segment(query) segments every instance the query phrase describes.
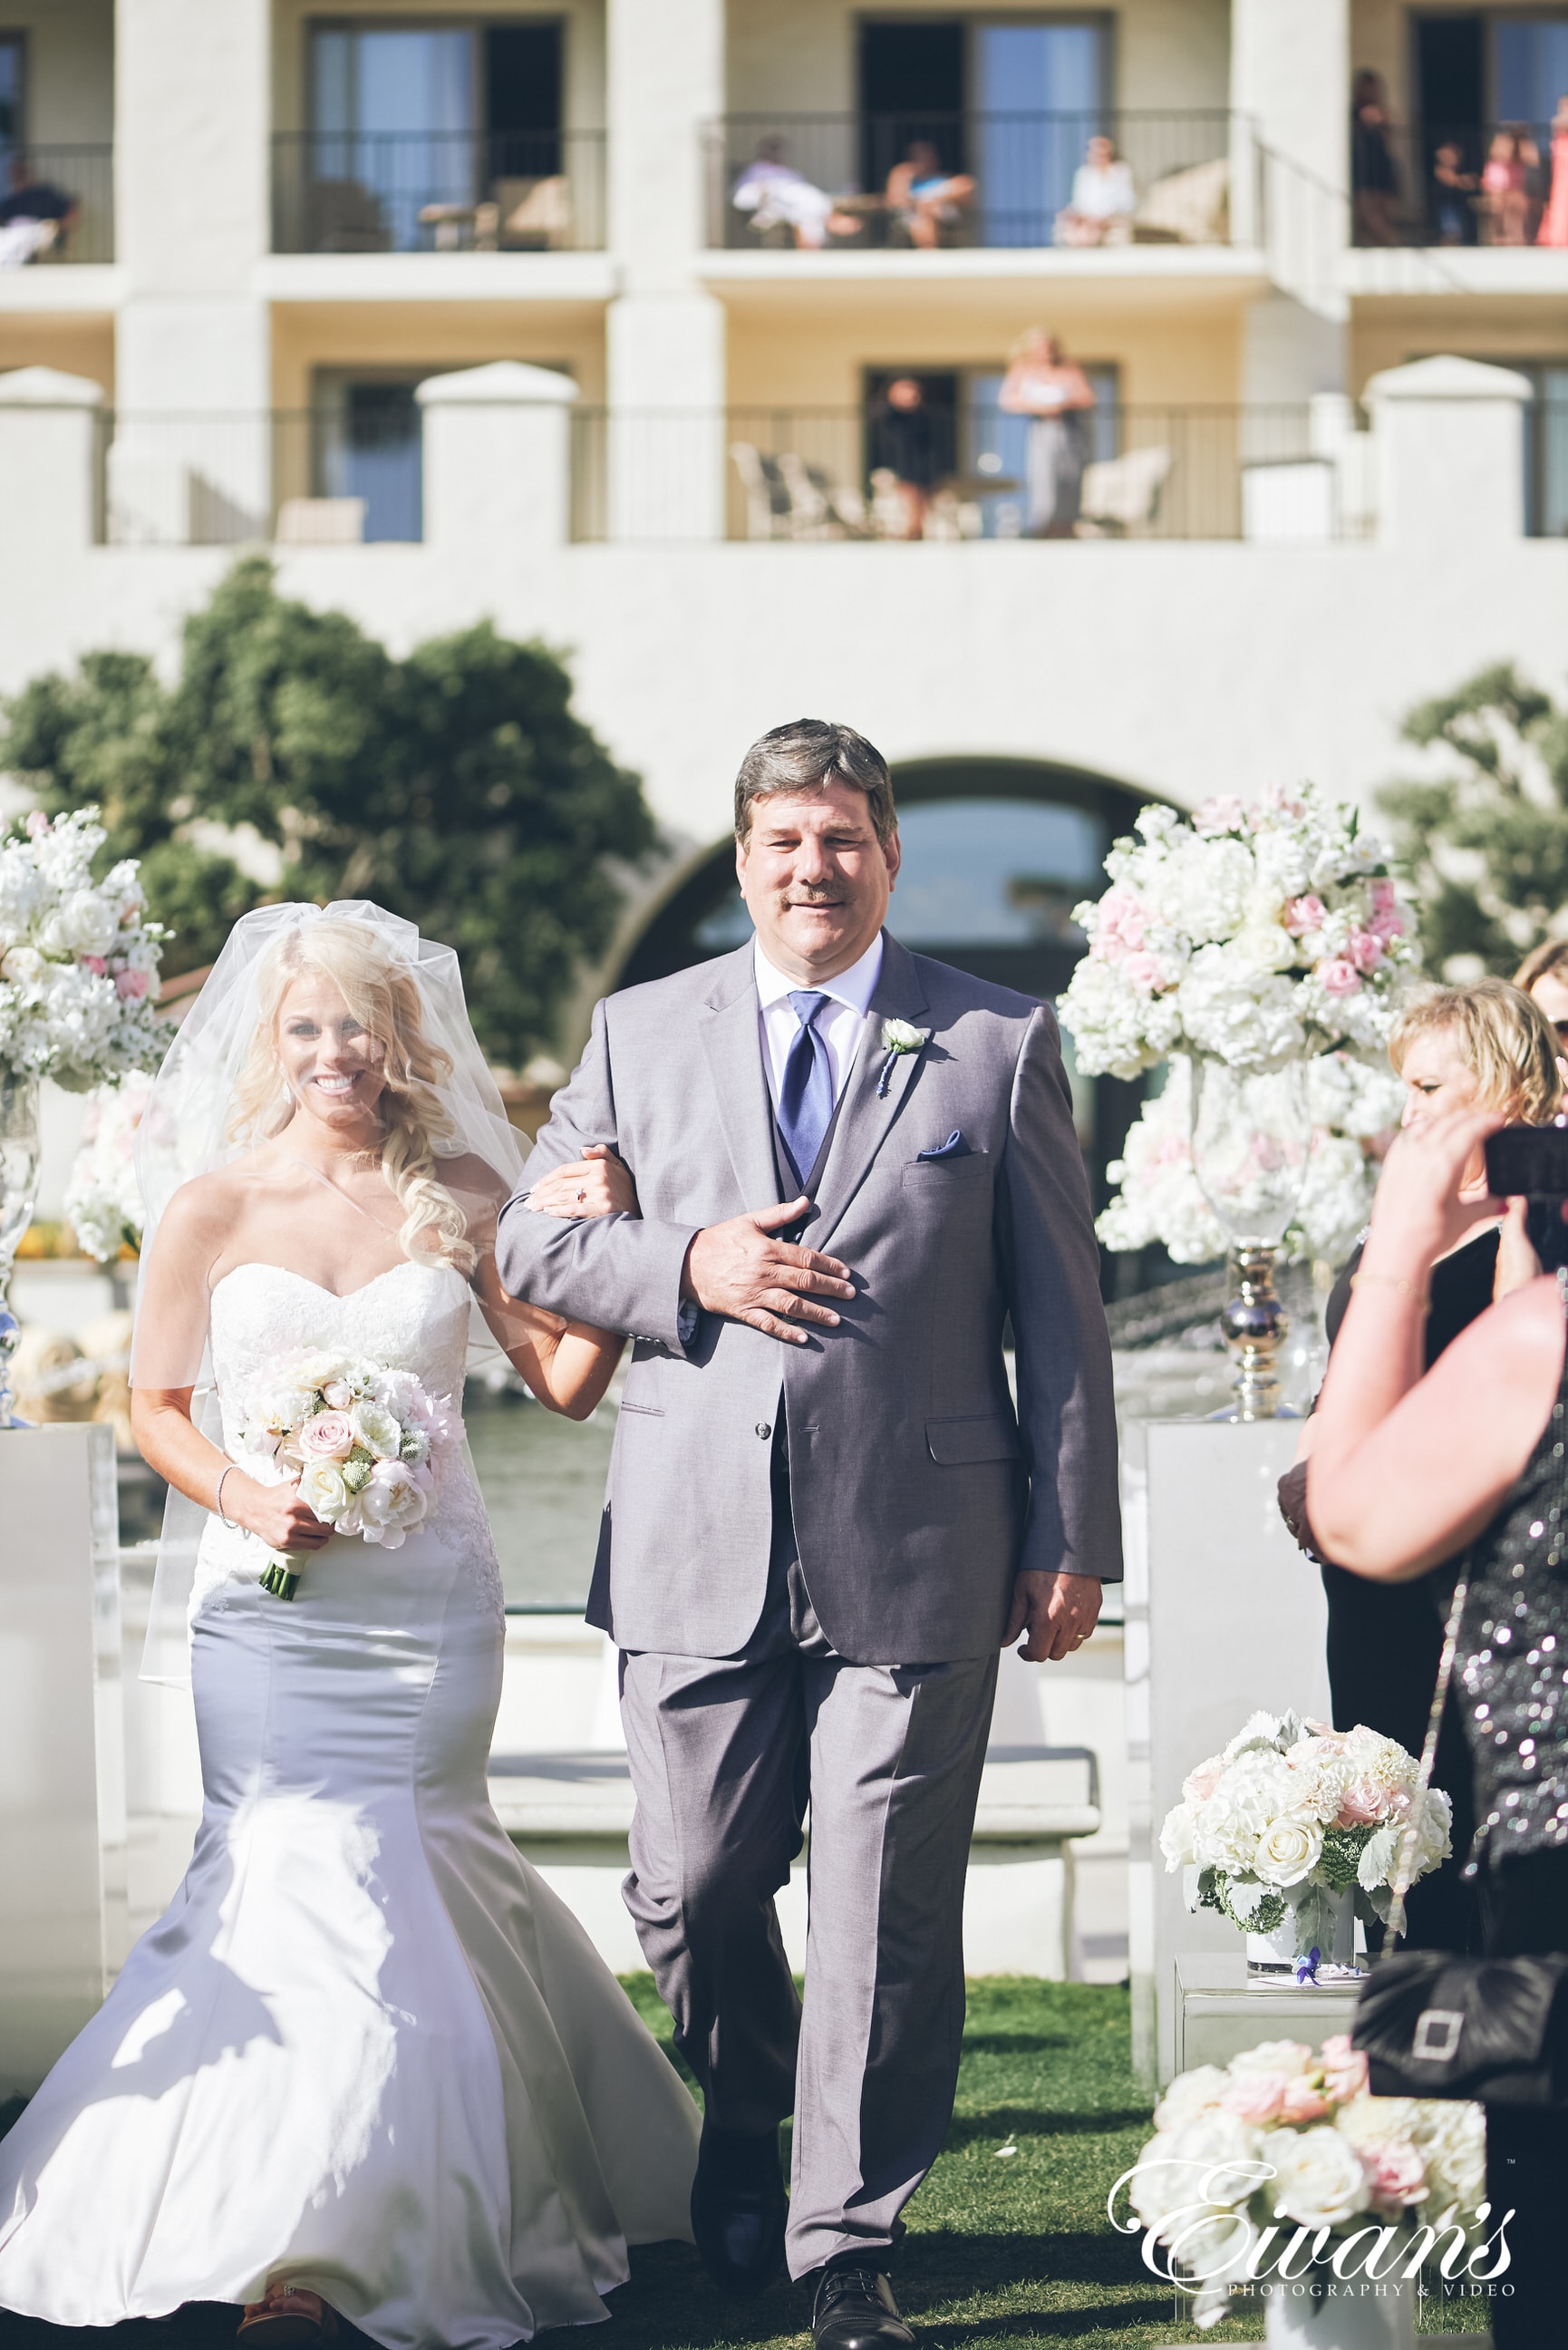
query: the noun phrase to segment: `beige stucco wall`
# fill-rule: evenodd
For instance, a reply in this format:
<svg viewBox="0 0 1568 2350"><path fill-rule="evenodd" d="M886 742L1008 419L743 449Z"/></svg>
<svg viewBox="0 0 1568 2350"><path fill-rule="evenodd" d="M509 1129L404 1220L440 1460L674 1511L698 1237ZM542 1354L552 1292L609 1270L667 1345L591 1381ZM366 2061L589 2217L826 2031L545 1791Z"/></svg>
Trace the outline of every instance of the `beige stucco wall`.
<svg viewBox="0 0 1568 2350"><path fill-rule="evenodd" d="M0 20L0 30L26 35L26 128L28 140L38 144L109 141L113 134L114 78L114 0L29 0L8 7Z"/></svg>
<svg viewBox="0 0 1568 2350"><path fill-rule="evenodd" d="M846 112L857 107L857 31L863 11L850 0L732 0L728 16L728 108L732 111ZM1230 17L1225 0L1127 0L1127 5L1105 12L1113 26L1113 101L1117 108L1161 110L1222 108L1228 104ZM1085 16L1085 9L1051 11L1021 0L997 0L977 13L988 16ZM902 16L966 15L950 0L902 0L893 14Z"/></svg>
<svg viewBox="0 0 1568 2350"><path fill-rule="evenodd" d="M97 381L111 398L114 385L114 326L109 316L78 317L11 313L0 315L0 372L29 366L45 366Z"/></svg>
<svg viewBox="0 0 1568 2350"><path fill-rule="evenodd" d="M407 303L275 305L272 314L273 403L279 409L297 410L309 404L311 371L318 368L456 368L505 359L564 369L575 377L586 400L599 403L604 398L603 312L585 305Z"/></svg>
<svg viewBox="0 0 1568 2350"><path fill-rule="evenodd" d="M1521 362L1568 359L1568 307L1559 301L1463 299L1452 296L1433 301L1362 302L1357 305L1350 337L1350 390L1357 397L1368 378L1381 370L1442 352L1481 359Z"/></svg>

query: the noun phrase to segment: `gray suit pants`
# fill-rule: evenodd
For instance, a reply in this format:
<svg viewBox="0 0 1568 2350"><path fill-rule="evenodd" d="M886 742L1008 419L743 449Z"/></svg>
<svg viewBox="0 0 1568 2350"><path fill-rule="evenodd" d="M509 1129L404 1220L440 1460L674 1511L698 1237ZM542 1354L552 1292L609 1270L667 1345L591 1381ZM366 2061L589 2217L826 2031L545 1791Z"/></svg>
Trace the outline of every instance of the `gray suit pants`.
<svg viewBox="0 0 1568 2350"><path fill-rule="evenodd" d="M764 1614L742 1652L719 1660L650 1652L622 1653L622 1711L637 1804L624 1898L715 2125L761 2133L795 2114L788 2264L797 2278L842 2251L883 2251L894 2240L898 2215L935 2159L950 2117L964 2012L961 1926L966 1865L994 1692L997 1658L902 1667L851 1665L835 1652L817 1625L794 1550L786 1494L775 1482L774 1558ZM810 1801L809 1918L805 2005L795 1997L773 1899L798 1850Z"/></svg>

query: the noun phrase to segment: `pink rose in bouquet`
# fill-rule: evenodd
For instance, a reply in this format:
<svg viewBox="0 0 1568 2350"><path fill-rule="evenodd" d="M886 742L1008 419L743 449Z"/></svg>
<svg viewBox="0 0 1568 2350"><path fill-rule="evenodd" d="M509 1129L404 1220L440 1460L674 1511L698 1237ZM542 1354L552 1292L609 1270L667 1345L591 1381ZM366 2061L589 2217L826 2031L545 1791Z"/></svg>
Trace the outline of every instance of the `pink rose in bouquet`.
<svg viewBox="0 0 1568 2350"><path fill-rule="evenodd" d="M326 1410L304 1421L298 1430L296 1443L302 1457L307 1461L341 1461L347 1459L355 1443L355 1433L348 1414L340 1410Z"/></svg>

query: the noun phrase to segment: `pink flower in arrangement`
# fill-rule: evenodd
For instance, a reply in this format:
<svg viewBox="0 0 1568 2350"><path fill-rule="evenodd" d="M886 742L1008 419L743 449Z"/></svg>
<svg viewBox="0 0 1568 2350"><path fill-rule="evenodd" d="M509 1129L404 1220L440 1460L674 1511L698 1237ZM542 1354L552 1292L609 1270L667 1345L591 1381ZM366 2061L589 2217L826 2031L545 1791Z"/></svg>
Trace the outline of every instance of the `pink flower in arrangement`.
<svg viewBox="0 0 1568 2350"><path fill-rule="evenodd" d="M1349 943L1348 953L1358 971L1365 974L1374 972L1383 958L1385 948L1383 940L1371 930L1354 931Z"/></svg>
<svg viewBox="0 0 1568 2350"><path fill-rule="evenodd" d="M1267 2126L1281 2118L1292 2083L1284 2074L1262 2071L1243 2073L1230 2079L1220 2100L1222 2110L1251 2126Z"/></svg>
<svg viewBox="0 0 1568 2350"><path fill-rule="evenodd" d="M1366 2090L1368 2062L1366 2053L1354 2049L1349 2033L1331 2035L1322 2043L1321 2069L1325 2093L1336 2102L1345 2104Z"/></svg>
<svg viewBox="0 0 1568 2350"><path fill-rule="evenodd" d="M1191 820L1193 830L1200 836L1210 836L1242 831L1247 828L1246 808L1241 799L1233 795L1215 795L1204 801L1195 809Z"/></svg>
<svg viewBox="0 0 1568 2350"><path fill-rule="evenodd" d="M1373 2196L1400 2208L1421 2199L1427 2192L1427 2178L1423 2159L1415 2146L1407 2140L1394 2140L1371 2150L1366 2158Z"/></svg>
<svg viewBox="0 0 1568 2350"><path fill-rule="evenodd" d="M35 809L29 813L26 821L26 830L30 838L36 840L47 835L51 828L49 817L41 811Z"/></svg>
<svg viewBox="0 0 1568 2350"><path fill-rule="evenodd" d="M1159 986L1163 974L1159 958L1145 950L1127 954L1124 965L1124 974L1129 984L1141 994L1152 994Z"/></svg>
<svg viewBox="0 0 1568 2350"><path fill-rule="evenodd" d="M1147 920L1147 910L1137 892L1120 884L1109 889L1098 903L1096 946L1102 958L1114 962L1121 960L1124 955L1139 952L1144 947Z"/></svg>
<svg viewBox="0 0 1568 2350"><path fill-rule="evenodd" d="M1345 996L1357 992L1361 984L1361 976L1353 962L1344 957L1331 957L1318 965L1317 975L1325 992L1331 995Z"/></svg>
<svg viewBox="0 0 1568 2350"><path fill-rule="evenodd" d="M87 954L79 958L80 966L95 976L104 976L107 972L107 962L103 956L93 954Z"/></svg>
<svg viewBox="0 0 1568 2350"><path fill-rule="evenodd" d="M1320 898L1314 892L1287 901L1282 917L1282 926L1291 935L1301 936L1321 929L1326 917L1326 910Z"/></svg>
<svg viewBox="0 0 1568 2350"><path fill-rule="evenodd" d="M1332 2099L1324 2095L1310 2075L1293 2076L1286 2082L1278 2116L1283 2124L1300 2126L1321 2120L1333 2110Z"/></svg>
<svg viewBox="0 0 1568 2350"><path fill-rule="evenodd" d="M146 996L149 987L149 977L144 972L122 969L116 976L115 984L118 996L123 1002L139 1001Z"/></svg>
<svg viewBox="0 0 1568 2350"><path fill-rule="evenodd" d="M354 1431L348 1415L340 1411L324 1411L315 1415L301 1425L296 1440L300 1452L306 1461L337 1461L346 1459L354 1447Z"/></svg>
<svg viewBox="0 0 1568 2350"><path fill-rule="evenodd" d="M1226 1767L1222 1757L1212 1757L1199 1766L1183 1782L1182 1792L1184 1796L1192 1801L1204 1802L1213 1794Z"/></svg>
<svg viewBox="0 0 1568 2350"><path fill-rule="evenodd" d="M1353 1783L1344 1794L1334 1825L1341 1828L1376 1824L1383 1817L1386 1796L1370 1782Z"/></svg>

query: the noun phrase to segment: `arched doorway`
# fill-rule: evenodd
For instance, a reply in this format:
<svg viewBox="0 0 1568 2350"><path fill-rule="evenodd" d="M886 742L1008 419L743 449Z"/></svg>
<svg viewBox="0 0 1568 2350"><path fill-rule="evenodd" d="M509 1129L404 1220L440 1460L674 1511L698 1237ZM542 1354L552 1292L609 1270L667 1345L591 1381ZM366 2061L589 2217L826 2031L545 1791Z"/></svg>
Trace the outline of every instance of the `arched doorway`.
<svg viewBox="0 0 1568 2350"><path fill-rule="evenodd" d="M1062 993L1085 944L1071 908L1105 889L1104 857L1114 837L1128 830L1146 797L1092 772L1046 762L960 756L908 762L894 768L904 861L890 912L889 928L903 943L980 977L1047 1002ZM673 892L635 942L618 976L621 986L661 977L743 944L753 930L734 879L732 843L726 837ZM1105 1164L1118 1155L1142 1087L1106 1078L1082 1080L1072 1069L1076 1118L1098 1208L1105 1203Z"/></svg>

